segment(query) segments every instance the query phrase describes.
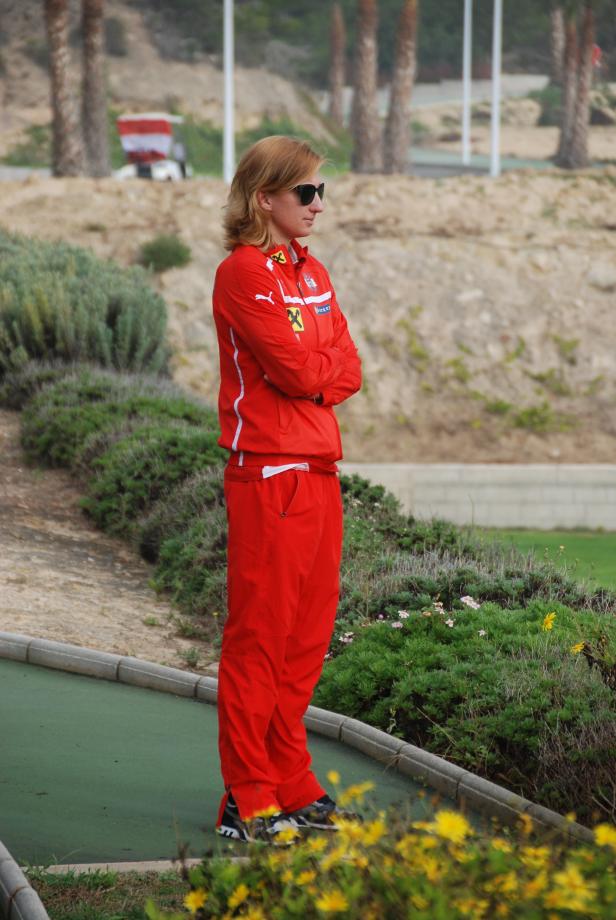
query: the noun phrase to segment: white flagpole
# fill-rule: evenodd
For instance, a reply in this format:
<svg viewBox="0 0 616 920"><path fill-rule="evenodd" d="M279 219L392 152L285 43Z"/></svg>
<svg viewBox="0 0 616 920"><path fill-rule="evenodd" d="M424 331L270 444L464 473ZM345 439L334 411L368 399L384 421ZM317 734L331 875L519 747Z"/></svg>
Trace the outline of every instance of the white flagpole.
<svg viewBox="0 0 616 920"><path fill-rule="evenodd" d="M471 161L470 117L471 101L472 59L472 0L465 0L464 7L464 29L463 52L463 106L462 129L462 159L464 165L470 165Z"/></svg>
<svg viewBox="0 0 616 920"><path fill-rule="evenodd" d="M234 87L233 82L234 60L234 29L233 0L224 0L224 25L223 48L224 70L224 119L223 142L223 176L226 183L231 183L235 169L234 103Z"/></svg>
<svg viewBox="0 0 616 920"><path fill-rule="evenodd" d="M500 111L501 89L501 62L502 40L502 15L503 9L502 4L503 0L494 0L492 62L492 94L491 117L491 166L490 173L493 178L500 175L501 168L500 157Z"/></svg>

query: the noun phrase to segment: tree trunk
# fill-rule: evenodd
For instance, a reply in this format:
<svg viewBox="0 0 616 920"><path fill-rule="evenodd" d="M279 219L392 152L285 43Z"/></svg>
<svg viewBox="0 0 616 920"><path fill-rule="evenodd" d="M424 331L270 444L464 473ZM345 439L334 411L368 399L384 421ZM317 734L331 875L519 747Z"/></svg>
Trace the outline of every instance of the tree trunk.
<svg viewBox="0 0 616 920"><path fill-rule="evenodd" d="M68 65L69 61L68 42L68 27L69 23L68 0L44 0L46 24L49 49L50 86L53 130L52 161L53 176L76 176L82 173L83 154L74 105L68 81Z"/></svg>
<svg viewBox="0 0 616 920"><path fill-rule="evenodd" d="M330 82L330 97L329 116L338 127L343 127L343 92L345 80L345 69L346 35L343 14L339 3L334 3L332 10L331 30L330 35L331 47Z"/></svg>
<svg viewBox="0 0 616 920"><path fill-rule="evenodd" d="M381 126L378 112L377 91L377 0L358 0L358 23L352 119L352 129L354 144L352 159L352 170L361 173L379 173L382 169Z"/></svg>
<svg viewBox="0 0 616 920"><path fill-rule="evenodd" d="M558 86L563 86L563 76L565 45L565 23L563 9L560 5L552 6L550 17L551 21L550 38L551 64L550 71L550 84Z"/></svg>
<svg viewBox="0 0 616 920"><path fill-rule="evenodd" d="M406 173L408 169L411 142L410 111L416 64L417 0L404 0L398 28L394 66L390 94L389 110L385 130L384 155L385 173Z"/></svg>
<svg viewBox="0 0 616 920"><path fill-rule="evenodd" d="M87 174L94 177L109 176L111 171L110 166L105 75L104 36L104 0L82 0L83 52L82 113L82 120Z"/></svg>
<svg viewBox="0 0 616 920"><path fill-rule="evenodd" d="M555 163L562 166L566 165L566 161L571 142L576 105L577 87L578 49L576 13L571 13L566 17L565 28L565 38L563 104L559 145Z"/></svg>
<svg viewBox="0 0 616 920"><path fill-rule="evenodd" d="M591 2L585 2L582 17L580 57L576 101L570 147L567 164L568 168L580 169L588 167L590 162L588 152L588 134L590 118L590 94L592 83L592 73L593 69L592 58L594 39L594 13Z"/></svg>

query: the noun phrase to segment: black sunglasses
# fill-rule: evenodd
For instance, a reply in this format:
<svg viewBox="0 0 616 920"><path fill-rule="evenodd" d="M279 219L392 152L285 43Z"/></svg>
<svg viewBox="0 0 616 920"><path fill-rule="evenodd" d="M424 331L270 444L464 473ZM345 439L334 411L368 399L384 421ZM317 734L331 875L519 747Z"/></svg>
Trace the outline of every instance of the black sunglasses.
<svg viewBox="0 0 616 920"><path fill-rule="evenodd" d="M297 193L302 206L306 206L312 203L317 193L322 203L324 199L324 194L325 184L321 183L318 187L312 184L301 184L293 188L292 190Z"/></svg>

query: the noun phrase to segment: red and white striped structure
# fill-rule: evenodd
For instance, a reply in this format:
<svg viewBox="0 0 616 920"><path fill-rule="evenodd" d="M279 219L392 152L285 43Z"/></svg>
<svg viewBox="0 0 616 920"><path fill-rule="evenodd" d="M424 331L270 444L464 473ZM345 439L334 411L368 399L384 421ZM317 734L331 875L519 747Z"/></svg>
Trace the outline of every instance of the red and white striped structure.
<svg viewBox="0 0 616 920"><path fill-rule="evenodd" d="M117 125L122 147L128 161L132 163L150 163L158 160L167 159L171 153L173 140L173 124L181 124L183 120L180 116L176 116L164 113L142 113L118 116Z"/></svg>

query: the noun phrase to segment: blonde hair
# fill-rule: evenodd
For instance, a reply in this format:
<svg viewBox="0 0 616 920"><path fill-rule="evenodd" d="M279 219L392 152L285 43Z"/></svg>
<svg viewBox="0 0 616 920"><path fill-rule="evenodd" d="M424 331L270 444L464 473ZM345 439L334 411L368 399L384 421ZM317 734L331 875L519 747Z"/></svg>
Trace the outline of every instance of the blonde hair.
<svg viewBox="0 0 616 920"><path fill-rule="evenodd" d="M325 159L312 149L307 142L287 136L273 135L260 140L247 150L241 159L232 182L225 209L224 225L224 244L226 249L232 250L239 244L253 245L263 249L270 248L273 243L267 214L259 206L257 195L259 191L274 192L292 188L320 168Z"/></svg>

